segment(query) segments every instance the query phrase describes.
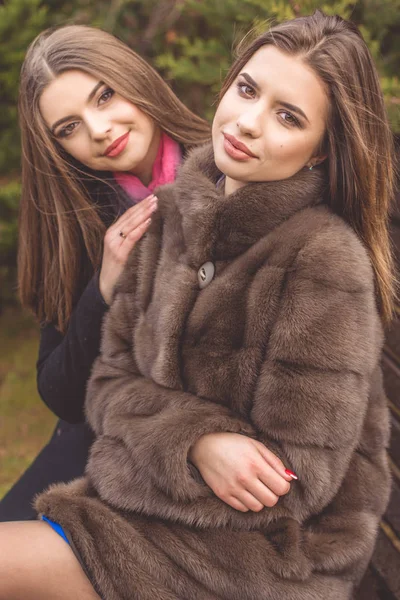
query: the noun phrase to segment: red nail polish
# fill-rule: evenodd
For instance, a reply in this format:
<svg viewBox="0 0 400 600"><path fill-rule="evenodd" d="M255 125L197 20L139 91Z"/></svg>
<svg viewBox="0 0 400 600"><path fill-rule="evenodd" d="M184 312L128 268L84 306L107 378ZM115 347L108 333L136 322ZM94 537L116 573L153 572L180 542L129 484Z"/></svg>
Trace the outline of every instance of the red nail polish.
<svg viewBox="0 0 400 600"><path fill-rule="evenodd" d="M298 476L295 473L288 469L285 469L285 473L287 474L291 477L296 480L298 480Z"/></svg>

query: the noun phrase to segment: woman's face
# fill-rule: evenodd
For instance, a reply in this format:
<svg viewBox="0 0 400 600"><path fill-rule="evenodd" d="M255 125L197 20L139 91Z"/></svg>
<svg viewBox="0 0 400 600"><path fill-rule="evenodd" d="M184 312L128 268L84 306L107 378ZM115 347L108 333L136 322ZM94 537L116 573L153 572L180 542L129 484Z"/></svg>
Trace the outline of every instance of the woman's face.
<svg viewBox="0 0 400 600"><path fill-rule="evenodd" d="M222 98L214 118L212 131L216 165L226 176L225 193L230 193L249 182L279 180L290 177L304 167L314 165L326 157L317 155L318 149L324 135L328 109L328 99L323 84L313 71L302 62L301 58L288 55L272 46L264 46L255 53Z"/></svg>
<svg viewBox="0 0 400 600"><path fill-rule="evenodd" d="M40 99L40 110L44 120L60 145L77 160L94 170L125 171L134 173L145 183L151 180L152 168L157 152L161 132L152 119L144 113L139 108L116 93L105 84L94 77L79 70L71 70L61 74L46 87Z"/></svg>

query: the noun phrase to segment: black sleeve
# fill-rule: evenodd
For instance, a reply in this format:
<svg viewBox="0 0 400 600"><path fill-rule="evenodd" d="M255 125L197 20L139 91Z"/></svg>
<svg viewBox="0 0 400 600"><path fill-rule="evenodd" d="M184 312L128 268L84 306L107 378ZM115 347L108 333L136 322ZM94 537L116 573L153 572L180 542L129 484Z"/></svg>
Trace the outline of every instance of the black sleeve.
<svg viewBox="0 0 400 600"><path fill-rule="evenodd" d="M93 363L99 352L102 320L108 307L100 294L97 274L89 282L73 311L66 334L61 334L51 322L42 326L40 340L39 355L37 365L37 384L39 393L46 404L58 417L70 423L77 423L84 420L84 414L83 409L87 383Z"/></svg>

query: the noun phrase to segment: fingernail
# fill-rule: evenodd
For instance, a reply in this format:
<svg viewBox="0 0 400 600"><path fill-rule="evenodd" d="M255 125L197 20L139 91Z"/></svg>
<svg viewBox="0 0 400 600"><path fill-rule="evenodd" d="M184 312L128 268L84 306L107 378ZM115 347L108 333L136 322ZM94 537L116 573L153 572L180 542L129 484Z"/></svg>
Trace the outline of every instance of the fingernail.
<svg viewBox="0 0 400 600"><path fill-rule="evenodd" d="M298 480L298 476L295 473L288 469L285 469L285 473L291 477L296 480Z"/></svg>

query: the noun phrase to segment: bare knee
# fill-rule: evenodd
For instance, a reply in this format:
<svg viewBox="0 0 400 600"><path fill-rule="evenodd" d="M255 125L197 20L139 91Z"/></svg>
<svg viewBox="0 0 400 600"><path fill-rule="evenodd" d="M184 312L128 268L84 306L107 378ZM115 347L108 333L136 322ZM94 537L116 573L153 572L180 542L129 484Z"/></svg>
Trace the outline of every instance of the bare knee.
<svg viewBox="0 0 400 600"><path fill-rule="evenodd" d="M82 600L100 600L97 596L70 547L48 524L38 521L26 522L0 523L0 600L60 600L75 598Z"/></svg>

